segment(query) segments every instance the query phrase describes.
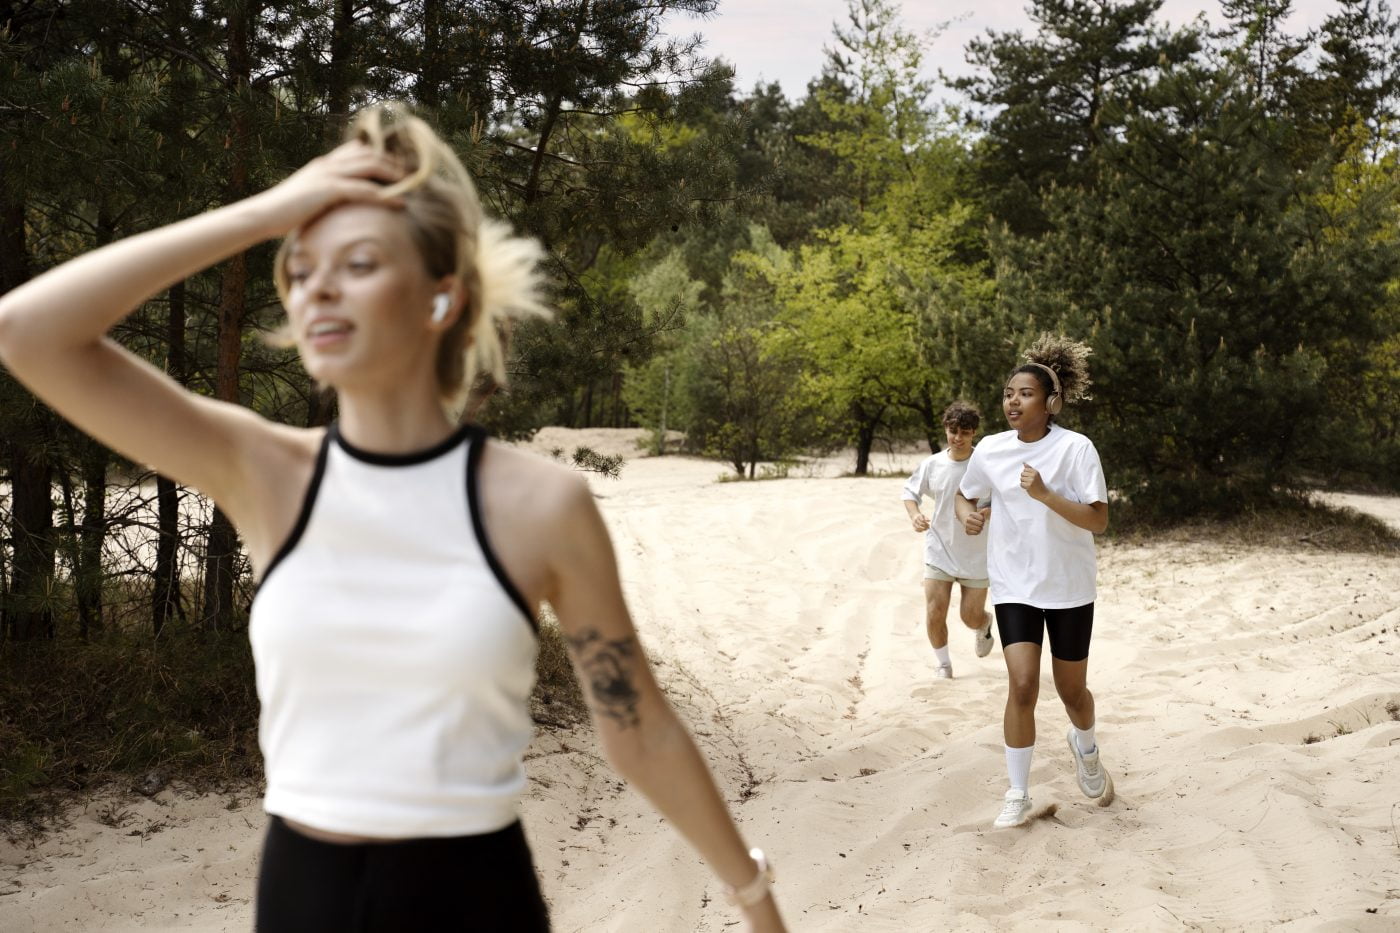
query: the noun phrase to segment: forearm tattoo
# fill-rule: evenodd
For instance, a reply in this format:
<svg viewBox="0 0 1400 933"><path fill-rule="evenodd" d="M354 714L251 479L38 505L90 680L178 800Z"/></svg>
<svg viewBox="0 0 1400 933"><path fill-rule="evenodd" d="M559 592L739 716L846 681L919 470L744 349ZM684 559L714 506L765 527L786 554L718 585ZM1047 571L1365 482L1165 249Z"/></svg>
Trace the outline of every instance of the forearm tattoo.
<svg viewBox="0 0 1400 933"><path fill-rule="evenodd" d="M587 691L596 712L613 720L620 729L639 725L638 705L641 698L634 683L635 667L641 655L635 636L607 640L595 629L589 629L576 636L566 636L576 664L586 680Z"/></svg>

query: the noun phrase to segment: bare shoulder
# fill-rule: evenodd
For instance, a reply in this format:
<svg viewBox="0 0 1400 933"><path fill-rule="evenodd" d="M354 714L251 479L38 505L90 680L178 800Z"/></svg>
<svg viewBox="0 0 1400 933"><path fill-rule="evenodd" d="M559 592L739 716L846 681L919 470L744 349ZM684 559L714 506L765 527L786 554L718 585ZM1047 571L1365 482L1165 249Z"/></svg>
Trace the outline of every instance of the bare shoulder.
<svg viewBox="0 0 1400 933"><path fill-rule="evenodd" d="M575 470L531 452L496 441L488 441L479 469L478 492L483 513L489 527L493 525L509 536L523 536L535 557L553 565L580 546L580 536L594 541L603 527L588 481Z"/></svg>
<svg viewBox="0 0 1400 933"><path fill-rule="evenodd" d="M246 480L231 501L223 504L242 534L255 567L264 568L290 532L311 486L316 463L326 432L326 428L301 428L267 421L251 412L231 416L235 434L239 442Z"/></svg>
<svg viewBox="0 0 1400 933"><path fill-rule="evenodd" d="M535 454L497 441L487 441L480 463L477 486L483 521L506 571L532 607L547 599L553 602L560 591L561 578L578 563L577 555L601 548L607 538L585 479L573 470Z"/></svg>
<svg viewBox="0 0 1400 933"><path fill-rule="evenodd" d="M488 440L480 468L480 491L484 499L496 504L509 506L516 517L525 519L536 518L544 520L561 517L592 498L585 479L572 469L534 453L494 440Z"/></svg>
<svg viewBox="0 0 1400 933"><path fill-rule="evenodd" d="M251 486L260 496L270 489L287 489L295 493L305 486L326 434L326 427L304 428L269 421L246 409L238 409L230 413L229 425L239 441L250 472Z"/></svg>

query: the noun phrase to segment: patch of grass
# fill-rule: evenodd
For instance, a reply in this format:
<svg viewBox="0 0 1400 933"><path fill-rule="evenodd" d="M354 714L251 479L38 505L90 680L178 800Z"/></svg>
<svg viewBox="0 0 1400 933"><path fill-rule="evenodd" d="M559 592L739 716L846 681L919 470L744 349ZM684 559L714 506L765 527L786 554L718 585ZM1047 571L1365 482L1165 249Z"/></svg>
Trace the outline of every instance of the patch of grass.
<svg viewBox="0 0 1400 933"><path fill-rule="evenodd" d="M96 814L96 820L100 823L107 826L120 829L127 825L136 816L130 810L119 802L112 801L99 808Z"/></svg>
<svg viewBox="0 0 1400 933"><path fill-rule="evenodd" d="M35 830L50 822L73 794L106 784L134 785L140 775L158 769L200 790L259 780L262 771L256 743L257 703L247 636L240 633L202 640L188 634L152 643L114 634L93 642L8 643L0 647L0 828Z"/></svg>
<svg viewBox="0 0 1400 933"><path fill-rule="evenodd" d="M854 472L844 472L840 474L840 478L873 479L896 478L904 479L908 477L911 471L907 470L893 469L868 469L865 474L858 474Z"/></svg>
<svg viewBox="0 0 1400 933"><path fill-rule="evenodd" d="M719 475L716 480L718 483L745 482L785 479L789 478L792 469L798 465L799 461L795 460L781 460L776 462L758 464L757 474L751 477L743 474L735 473L727 473Z"/></svg>
<svg viewBox="0 0 1400 933"><path fill-rule="evenodd" d="M1158 541L1193 543L1207 541L1240 546L1285 548L1314 547L1327 551L1395 555L1400 554L1400 535L1384 521L1351 508L1323 504L1306 496L1282 493L1272 500L1251 502L1230 513L1170 521L1157 514L1147 516L1129 506L1115 506L1111 513L1109 535L1115 539L1130 544Z"/></svg>

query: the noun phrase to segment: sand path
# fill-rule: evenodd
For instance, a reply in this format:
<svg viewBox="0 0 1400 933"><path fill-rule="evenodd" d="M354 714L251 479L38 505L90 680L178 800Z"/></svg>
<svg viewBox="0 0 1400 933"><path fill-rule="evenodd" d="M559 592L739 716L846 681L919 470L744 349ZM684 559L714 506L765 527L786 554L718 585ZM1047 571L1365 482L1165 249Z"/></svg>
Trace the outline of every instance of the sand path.
<svg viewBox="0 0 1400 933"><path fill-rule="evenodd" d="M1005 692L1000 650L978 661L966 634L954 632L955 681L935 682L920 619L919 544L898 502L901 479L813 479L718 485L716 463L667 458L630 462L620 481L596 480L636 621L668 692L709 756L748 838L766 848L778 866L780 895L794 931L1179 929L1394 930L1400 923L1400 665L1400 560L1324 552L1312 547L1250 548L1205 543L1104 546L1090 684L1098 699L1103 759L1117 781L1118 801L1102 810L1079 795L1064 740L1065 718L1046 673L1031 794L1059 811L1019 831L990 830L1004 785L1000 717ZM113 813L111 801L94 800L72 825L31 849L0 846L0 930L247 930L262 817L255 801L164 794ZM541 736L532 750L525 820L558 931L717 931L738 928L707 870L635 793L622 787L583 732Z"/></svg>

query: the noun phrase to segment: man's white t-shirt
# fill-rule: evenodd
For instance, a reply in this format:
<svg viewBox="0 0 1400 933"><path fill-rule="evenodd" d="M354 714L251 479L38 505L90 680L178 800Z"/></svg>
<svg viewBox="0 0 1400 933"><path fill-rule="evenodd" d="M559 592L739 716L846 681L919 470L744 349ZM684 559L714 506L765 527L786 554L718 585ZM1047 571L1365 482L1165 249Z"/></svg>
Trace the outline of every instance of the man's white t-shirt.
<svg viewBox="0 0 1400 933"><path fill-rule="evenodd" d="M932 498L934 505L929 528L926 534L925 563L955 578L977 580L987 578L986 536L971 536L966 534L955 513L955 496L970 459L956 461L944 450L925 459L914 472L904 486L902 498L918 503L923 495Z"/></svg>
<svg viewBox="0 0 1400 933"><path fill-rule="evenodd" d="M1072 608L1093 602L1096 597L1096 552L1093 533L1076 526L1031 497L1020 485L1020 475L1026 463L1039 472L1047 488L1076 503L1107 502L1107 489L1099 457L1093 443L1082 434L1051 424L1047 435L1034 443L1021 442L1015 429L984 438L974 450L960 484L961 495L972 500L991 496L991 509L985 533L989 538L987 561L991 604L1021 603L1044 609Z"/></svg>

